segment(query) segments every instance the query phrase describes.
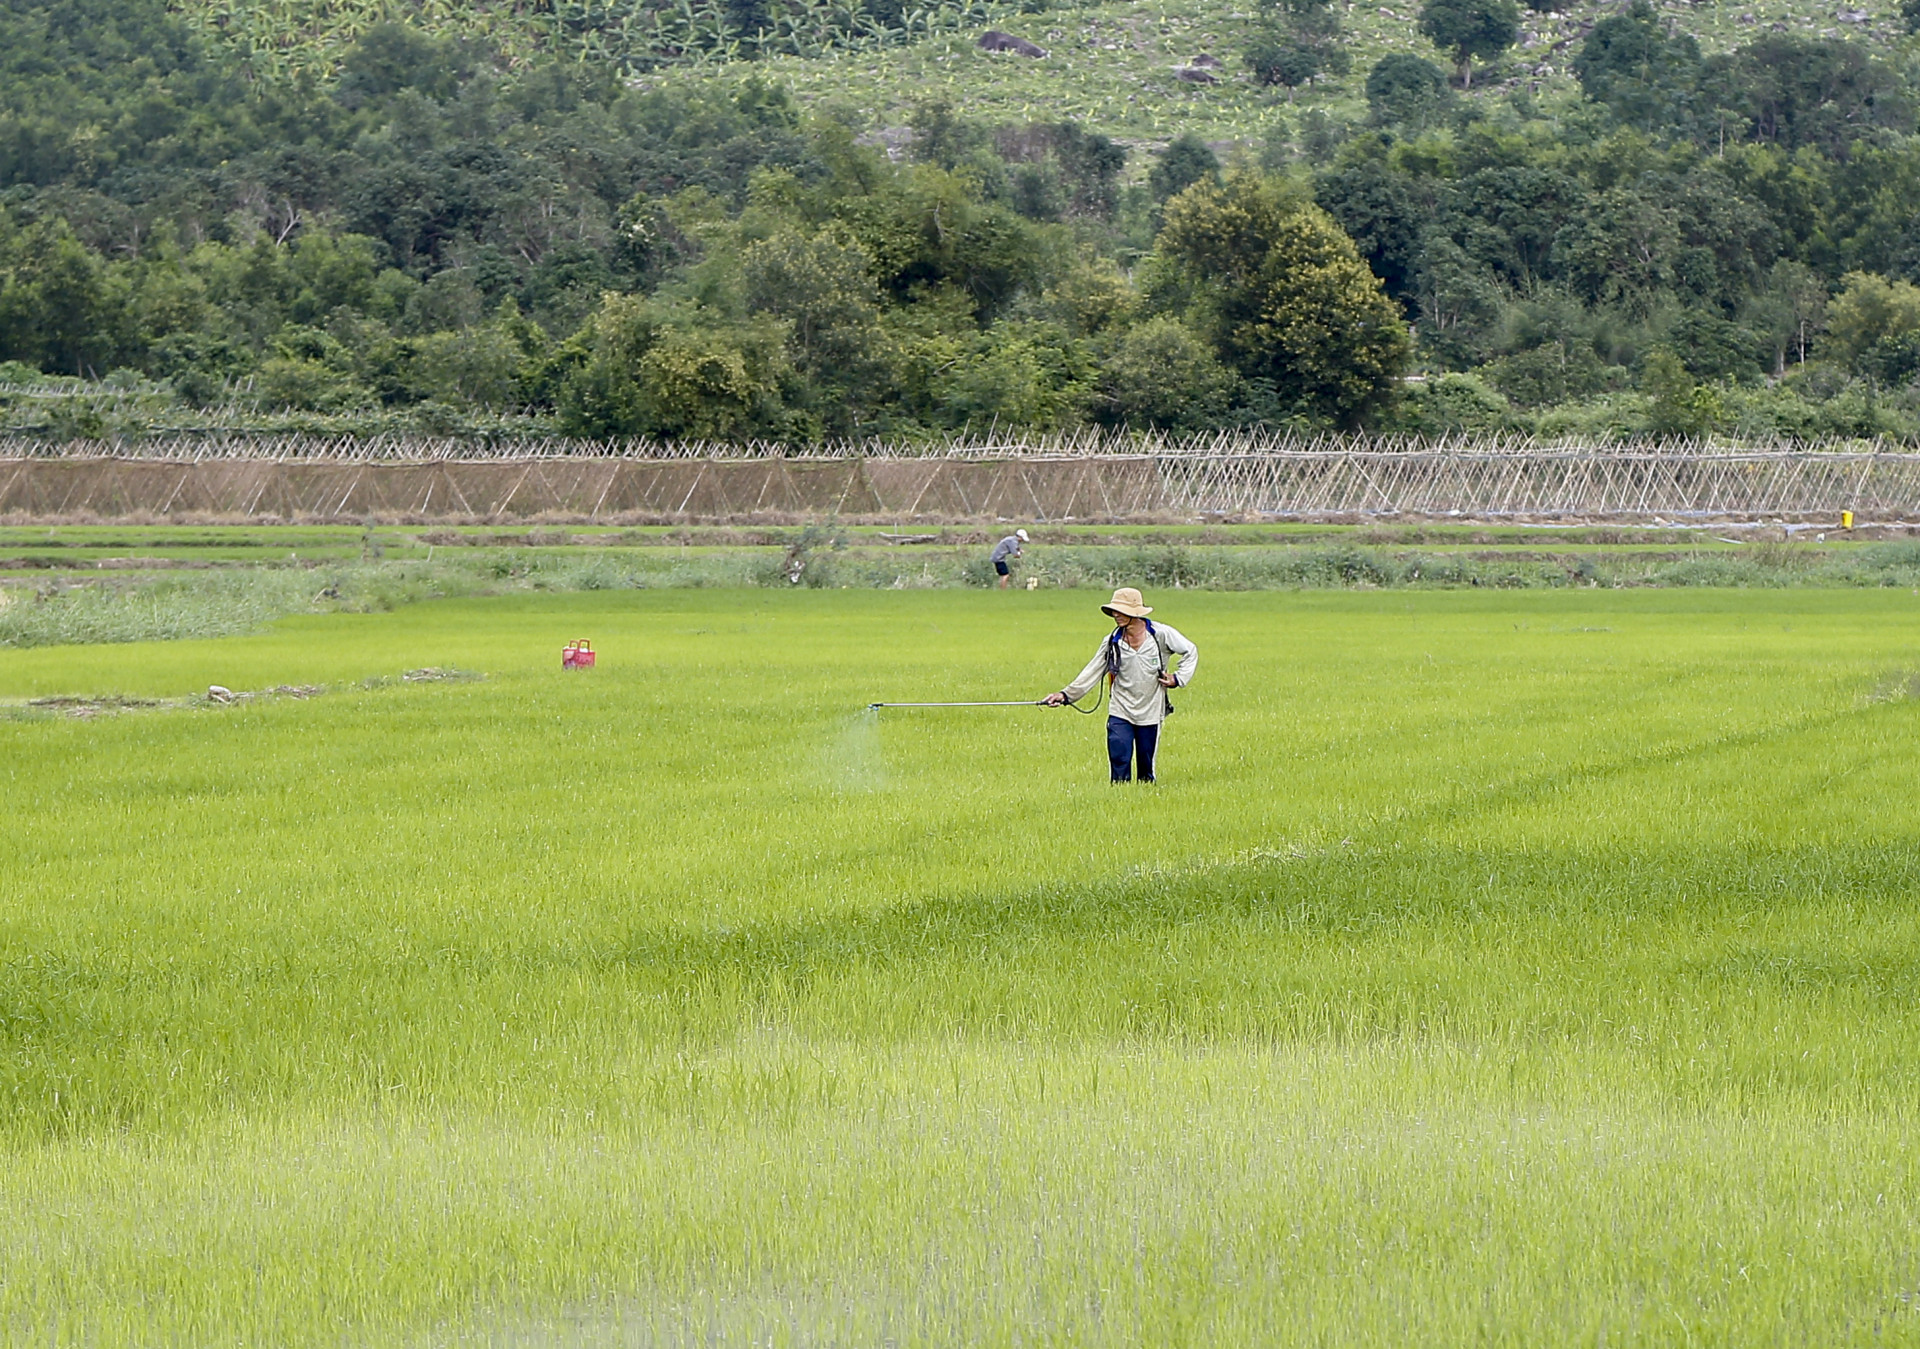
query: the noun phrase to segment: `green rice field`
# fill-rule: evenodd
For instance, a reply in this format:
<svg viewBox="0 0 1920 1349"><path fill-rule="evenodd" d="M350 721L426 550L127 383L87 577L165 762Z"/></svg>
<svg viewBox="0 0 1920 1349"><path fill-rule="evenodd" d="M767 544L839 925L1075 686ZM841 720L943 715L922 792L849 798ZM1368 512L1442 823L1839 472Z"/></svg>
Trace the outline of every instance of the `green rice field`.
<svg viewBox="0 0 1920 1349"><path fill-rule="evenodd" d="M1039 698L1077 671L1105 630L1093 590L714 588L406 597L385 612L300 612L221 638L0 649L0 1342L37 1345L1715 1345L1920 1344L1920 592L1889 583L1856 589L1148 590L1203 656L1164 738L1157 787L1107 785L1100 718L1041 708L863 711L873 700ZM592 638L599 668L562 673L561 645Z"/></svg>

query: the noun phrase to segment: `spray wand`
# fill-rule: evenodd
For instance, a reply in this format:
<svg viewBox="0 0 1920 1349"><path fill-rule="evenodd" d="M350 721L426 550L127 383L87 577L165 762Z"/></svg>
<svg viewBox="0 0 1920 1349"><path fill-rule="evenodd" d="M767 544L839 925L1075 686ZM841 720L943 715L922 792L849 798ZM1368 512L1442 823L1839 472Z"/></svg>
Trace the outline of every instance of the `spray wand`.
<svg viewBox="0 0 1920 1349"><path fill-rule="evenodd" d="M1046 705L1044 700L1018 700L1014 701L929 702L876 702L868 704L868 710L887 708L939 708L962 707L1041 706Z"/></svg>
<svg viewBox="0 0 1920 1349"><path fill-rule="evenodd" d="M868 711L886 708L950 708L973 707L1016 707L1049 706L1046 699L1034 700L935 702L874 702L867 705ZM1062 704L1077 712L1089 715L1100 707L1104 689L1104 680L1103 687L1090 706L1083 708L1072 702Z"/></svg>
<svg viewBox="0 0 1920 1349"><path fill-rule="evenodd" d="M972 707L1022 707L1050 705L1046 699L1033 700L912 702L874 702L867 705L869 711L887 708L949 708ZM1112 678L1110 673L1100 680L1092 703L1084 708L1071 701L1061 704L1083 714L1091 714L1100 708Z"/></svg>

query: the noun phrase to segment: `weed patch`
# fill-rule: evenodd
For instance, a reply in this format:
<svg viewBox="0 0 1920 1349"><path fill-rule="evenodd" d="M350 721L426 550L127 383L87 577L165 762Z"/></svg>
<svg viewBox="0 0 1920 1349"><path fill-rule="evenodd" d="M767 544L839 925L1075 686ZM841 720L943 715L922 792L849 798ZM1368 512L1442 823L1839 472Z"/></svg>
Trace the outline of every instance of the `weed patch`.
<svg viewBox="0 0 1920 1349"><path fill-rule="evenodd" d="M392 559L309 567L237 566L79 578L68 572L30 586L0 587L0 648L208 638L249 632L290 613L380 612L429 599L523 592L569 593L725 589L985 589L998 581L981 548L864 548L823 529L808 529L777 545L692 550L659 548L459 548L436 560ZM1359 545L1184 546L1056 545L1033 550L1020 573L1044 588L1107 589L1130 584L1159 590L1691 588L1920 587L1920 546L1892 542L1840 553L1764 543L1738 552L1577 554L1530 551L1447 552Z"/></svg>

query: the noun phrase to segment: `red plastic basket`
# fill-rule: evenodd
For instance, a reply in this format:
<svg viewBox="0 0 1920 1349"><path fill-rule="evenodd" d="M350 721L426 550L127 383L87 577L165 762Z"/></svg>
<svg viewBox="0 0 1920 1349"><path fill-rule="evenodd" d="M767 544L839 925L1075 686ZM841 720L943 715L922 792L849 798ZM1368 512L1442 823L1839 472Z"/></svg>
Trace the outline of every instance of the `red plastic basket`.
<svg viewBox="0 0 1920 1349"><path fill-rule="evenodd" d="M562 659L562 669L587 669L595 667L595 654L590 641L581 640L568 643L563 650Z"/></svg>

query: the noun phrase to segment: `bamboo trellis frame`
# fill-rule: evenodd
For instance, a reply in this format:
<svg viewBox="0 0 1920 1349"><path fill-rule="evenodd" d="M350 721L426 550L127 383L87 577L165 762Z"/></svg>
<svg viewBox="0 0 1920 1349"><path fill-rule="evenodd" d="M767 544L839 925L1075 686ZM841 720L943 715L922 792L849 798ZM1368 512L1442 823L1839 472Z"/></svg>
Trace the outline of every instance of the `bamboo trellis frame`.
<svg viewBox="0 0 1920 1349"><path fill-rule="evenodd" d="M1427 438L1263 430L1230 430L1190 435L1084 428L1060 433L1007 435L960 433L916 439L839 440L798 445L769 440L666 441L507 435L399 435L345 436L217 430L158 434L141 439L60 441L0 433L0 460L94 458L182 461L235 460L363 462L474 462L570 459L665 461L904 459L990 460L1131 457L1204 459L1256 455L1333 455L1337 454L1616 457L1654 454L1671 456L1885 454L1920 452L1920 447L1879 438L1835 438L1798 442L1733 441L1719 438L1601 443L1536 438L1515 434Z"/></svg>
<svg viewBox="0 0 1920 1349"><path fill-rule="evenodd" d="M1846 510L1893 517L1920 511L1920 454L1783 451L1695 451L1682 447L1596 453L1545 449L1514 453L1479 453L1461 450L1308 452L1164 459L1160 465L1170 506L1199 513L1306 515L1348 514L1745 517L1802 515Z"/></svg>
<svg viewBox="0 0 1920 1349"><path fill-rule="evenodd" d="M1086 434L1049 440L959 439L912 446L832 445L796 452L785 446L552 441L510 445L450 439L343 441L303 437L154 441L135 446L0 441L0 517L502 520L724 519L825 516L896 519L1117 519L1162 516L1436 515L1584 517L1673 515L1748 518L1854 511L1881 518L1920 513L1920 452L1871 441L1796 447L1687 443L1592 447L1518 440L1421 442L1329 437L1213 436L1181 441Z"/></svg>

